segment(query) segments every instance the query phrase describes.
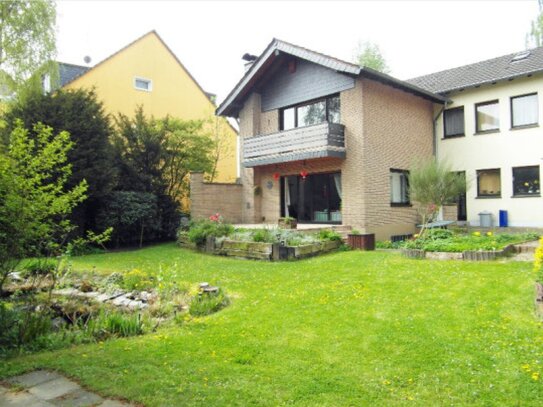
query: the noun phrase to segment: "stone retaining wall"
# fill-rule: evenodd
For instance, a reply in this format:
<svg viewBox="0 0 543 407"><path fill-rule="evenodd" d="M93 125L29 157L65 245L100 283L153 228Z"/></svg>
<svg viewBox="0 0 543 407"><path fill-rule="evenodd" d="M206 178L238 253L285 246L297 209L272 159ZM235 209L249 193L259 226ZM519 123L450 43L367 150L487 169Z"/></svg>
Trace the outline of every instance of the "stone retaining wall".
<svg viewBox="0 0 543 407"><path fill-rule="evenodd" d="M484 261L495 260L499 258L515 252L515 245L508 245L501 250L493 251L484 251L480 250L476 251L465 251L461 253L455 252L427 252L423 250L415 249L402 249L401 252L404 257L418 259L422 259L424 258L436 260L454 260L477 261Z"/></svg>

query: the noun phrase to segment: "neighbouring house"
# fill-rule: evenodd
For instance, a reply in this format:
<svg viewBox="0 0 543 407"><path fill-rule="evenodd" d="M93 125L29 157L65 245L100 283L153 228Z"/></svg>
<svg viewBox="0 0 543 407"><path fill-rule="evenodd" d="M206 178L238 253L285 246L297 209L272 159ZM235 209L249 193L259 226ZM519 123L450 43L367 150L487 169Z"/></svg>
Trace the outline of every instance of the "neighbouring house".
<svg viewBox="0 0 543 407"><path fill-rule="evenodd" d="M215 112L214 94L206 93L194 78L156 32L151 31L126 46L93 67L88 67L70 64L59 63L60 86L65 89L94 88L98 97L104 104L106 111L114 115L120 112L131 117L138 106L143 106L145 114L159 118L167 115L186 120L210 120L209 129L219 141L220 150L216 181L225 182L235 182L238 177L237 152L237 132L225 119L216 117ZM44 88L51 86L45 77Z"/></svg>
<svg viewBox="0 0 543 407"><path fill-rule="evenodd" d="M458 206L444 215L452 220L468 221L472 225L479 225L479 213L489 213L494 225L499 225L500 211L507 211L507 219L502 216L502 225L506 219L509 226L522 227L543 227L543 200L540 189L543 154L543 133L539 126L543 105L539 103L539 95L543 93L543 47L540 47L412 79L407 82L449 98L445 111L437 115L436 154L438 159L448 161L455 171L464 173L468 182L467 194L460 198Z"/></svg>
<svg viewBox="0 0 543 407"><path fill-rule="evenodd" d="M240 127L241 186L206 185L195 175L192 180L193 201L201 216L224 208L224 200L211 199L221 187L221 195L228 196L228 211L232 220L247 223L273 223L285 215L306 222L348 225L365 233L375 233L378 239L394 239L414 233L419 219L409 196L409 168L418 161L432 157L449 160L455 171L464 172L471 184L457 206L445 208L441 216L479 225L479 212L489 211L495 219L499 210L507 210L511 226L543 226L543 213L539 187L540 162L543 157L543 139L537 126L540 109L537 100L543 69L543 48L405 81L282 41L274 39L259 57L244 56L250 63L245 74L217 110L217 114L238 119Z"/></svg>

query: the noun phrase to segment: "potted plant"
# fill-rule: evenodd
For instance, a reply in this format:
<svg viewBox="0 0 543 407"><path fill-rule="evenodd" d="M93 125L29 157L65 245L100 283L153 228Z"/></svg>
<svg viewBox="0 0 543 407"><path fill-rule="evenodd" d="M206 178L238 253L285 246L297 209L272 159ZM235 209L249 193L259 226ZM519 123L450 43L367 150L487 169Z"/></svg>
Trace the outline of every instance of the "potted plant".
<svg viewBox="0 0 543 407"><path fill-rule="evenodd" d="M349 246L353 249L364 250L368 251L375 250L375 234L361 234L361 232L353 228L348 235L347 241Z"/></svg>
<svg viewBox="0 0 543 407"><path fill-rule="evenodd" d="M295 218L289 217L283 217L279 218L278 223L279 228L286 229L296 229L297 227L297 221Z"/></svg>

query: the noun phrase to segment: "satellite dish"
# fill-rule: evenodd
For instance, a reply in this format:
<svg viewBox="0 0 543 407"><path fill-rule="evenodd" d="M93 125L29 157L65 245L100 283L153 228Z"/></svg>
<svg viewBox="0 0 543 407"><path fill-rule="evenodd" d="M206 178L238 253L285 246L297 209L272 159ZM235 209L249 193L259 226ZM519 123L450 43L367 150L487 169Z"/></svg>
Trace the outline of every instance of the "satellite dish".
<svg viewBox="0 0 543 407"><path fill-rule="evenodd" d="M86 55L83 59L86 64L89 64L91 61L91 57L87 55L87 57Z"/></svg>

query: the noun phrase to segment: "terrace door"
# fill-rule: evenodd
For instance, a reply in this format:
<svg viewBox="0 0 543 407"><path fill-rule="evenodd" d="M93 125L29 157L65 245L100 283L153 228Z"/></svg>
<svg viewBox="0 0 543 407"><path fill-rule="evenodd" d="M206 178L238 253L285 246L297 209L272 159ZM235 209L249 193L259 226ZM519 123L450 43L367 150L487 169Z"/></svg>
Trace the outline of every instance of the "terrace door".
<svg viewBox="0 0 543 407"><path fill-rule="evenodd" d="M301 223L341 223L341 173L328 173L326 174L310 174L304 178L298 175L281 177L281 216L287 216L295 218Z"/></svg>

